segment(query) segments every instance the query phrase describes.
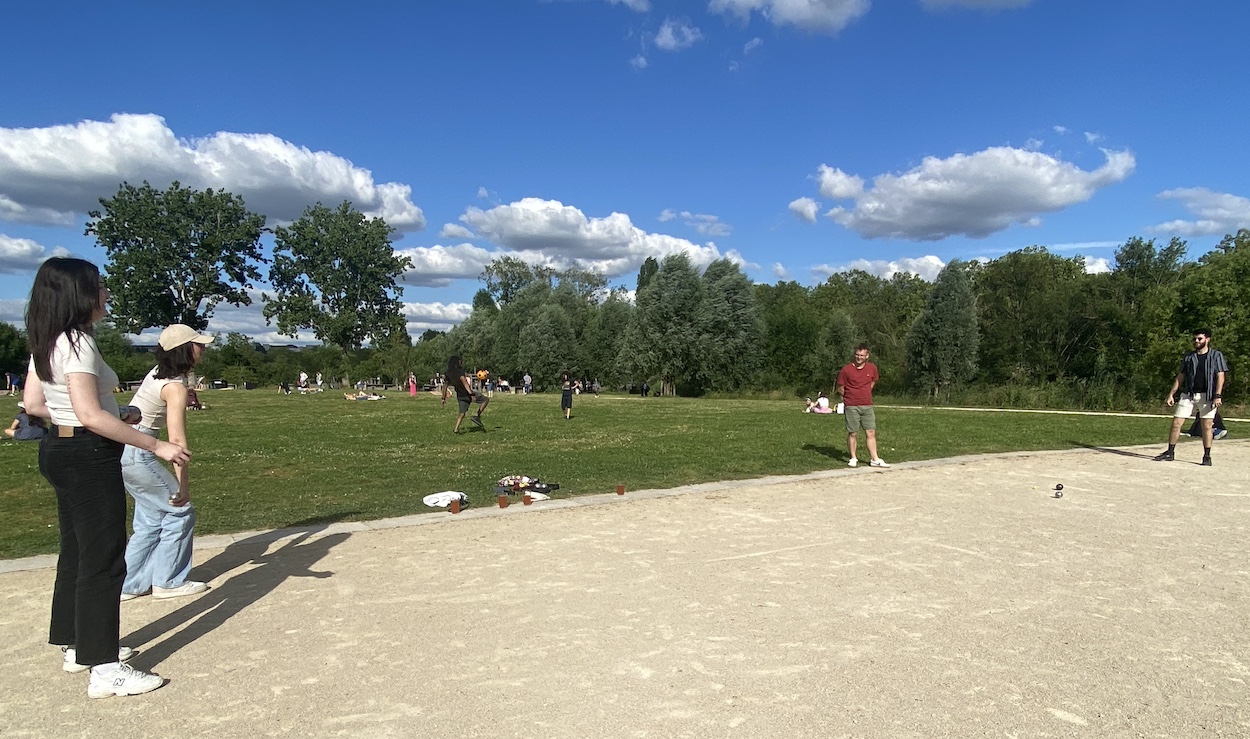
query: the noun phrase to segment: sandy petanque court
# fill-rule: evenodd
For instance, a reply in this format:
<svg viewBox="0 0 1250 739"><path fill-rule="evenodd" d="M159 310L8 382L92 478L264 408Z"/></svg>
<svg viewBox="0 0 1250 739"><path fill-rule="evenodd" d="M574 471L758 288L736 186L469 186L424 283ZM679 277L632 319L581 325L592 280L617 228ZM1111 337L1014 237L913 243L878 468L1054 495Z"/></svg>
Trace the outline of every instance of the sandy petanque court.
<svg viewBox="0 0 1250 739"><path fill-rule="evenodd" d="M1197 446L1181 445L1175 464L1149 462L1158 447L1003 455L687 488L450 514L291 532L202 541L196 577L211 578L214 589L201 598L123 603L123 642L142 650L132 663L171 679L150 695L89 701L85 675L63 674L58 650L45 644L51 568L0 573L0 735L7 737L387 737L1246 737L1250 729L1250 444L1217 441L1214 468L1199 468Z"/></svg>

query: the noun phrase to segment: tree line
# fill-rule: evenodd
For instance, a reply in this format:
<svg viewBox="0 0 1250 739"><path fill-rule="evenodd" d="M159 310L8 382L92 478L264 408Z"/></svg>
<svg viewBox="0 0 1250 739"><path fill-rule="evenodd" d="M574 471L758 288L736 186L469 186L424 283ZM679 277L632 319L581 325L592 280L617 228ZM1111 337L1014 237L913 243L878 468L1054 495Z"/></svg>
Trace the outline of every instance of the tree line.
<svg viewBox="0 0 1250 739"><path fill-rule="evenodd" d="M1208 328L1234 368L1225 393L1236 404L1245 396L1250 339L1250 229L1225 236L1212 251L1188 262L1186 241L1131 238L1117 249L1111 272L1088 274L1082 257L1065 257L1034 245L985 262L951 261L932 284L906 272L885 279L862 271L836 273L818 285L755 284L730 260L719 260L700 271L681 253L643 262L632 294L591 270L557 270L504 256L485 267L469 318L448 332L428 331L414 341L406 331L396 282L411 263L393 252L390 227L380 218L367 218L346 201L333 210L317 203L292 224L271 229L236 196L224 191L187 189L175 182L167 190L124 184L91 215L86 230L106 249L105 282L113 293L111 327L102 328L101 347L123 377L142 375L150 358L136 355L123 334L179 322L203 329L218 304L247 305L268 264L264 314L286 336L310 329L323 346L297 350L265 347L240 334L229 334L211 348L200 368L206 376L265 385L294 380L300 369L343 380L355 375L399 383L411 372L423 381L444 369L449 354L513 380L528 372L539 387L554 384L562 371L612 387L637 387L644 381L668 394L763 393L789 398L828 389L856 343L867 342L882 373L877 393L976 404L1121 408L1156 404L1196 328ZM0 323L0 364L20 372L26 364L21 332ZM265 260L259 241L266 232L274 237L273 257Z"/></svg>

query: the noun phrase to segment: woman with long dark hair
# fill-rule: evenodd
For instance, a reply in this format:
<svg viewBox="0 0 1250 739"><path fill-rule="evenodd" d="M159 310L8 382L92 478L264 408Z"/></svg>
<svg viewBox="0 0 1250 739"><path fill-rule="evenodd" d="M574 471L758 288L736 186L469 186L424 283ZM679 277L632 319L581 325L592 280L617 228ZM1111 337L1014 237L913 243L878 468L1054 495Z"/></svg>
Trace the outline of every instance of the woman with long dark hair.
<svg viewBox="0 0 1250 739"><path fill-rule="evenodd" d="M484 394L475 394L472 388L470 379L465 375L461 358L457 355L452 355L449 360L446 381L443 387L442 398L442 405L445 405L450 391L454 390L459 406L459 413L452 432L458 434L462 422L474 401L479 405L476 415L470 419L475 425L484 430L481 416L490 401Z"/></svg>
<svg viewBox="0 0 1250 739"><path fill-rule="evenodd" d="M119 378L102 358L93 336L93 325L106 315L108 295L95 265L80 259L53 257L43 263L36 274L26 312L27 339L32 353L24 395L27 412L51 420L50 432L39 445L39 468L56 492L60 539L60 551L52 601L49 642L63 647L65 672L90 671L88 697L97 698L145 693L163 685L163 679L124 664L133 651L119 646L120 596L125 573L125 494L120 458L125 444L141 447L174 464L185 464L191 455L187 448L147 436L123 422L112 391Z"/></svg>
<svg viewBox="0 0 1250 739"><path fill-rule="evenodd" d="M126 445L122 459L123 479L127 491L135 501L132 533L125 554L127 572L120 599L127 600L150 593L157 599L196 595L209 589L206 583L187 579L191 569L193 528L196 518L195 507L190 503L188 464L177 465L172 475L155 454L141 447ZM136 429L156 439L162 426L166 426L169 442L187 447L186 414L188 399L187 376L202 358L205 346L214 339L183 324L173 324L161 333L156 351L157 365L146 375L131 402L142 414Z"/></svg>

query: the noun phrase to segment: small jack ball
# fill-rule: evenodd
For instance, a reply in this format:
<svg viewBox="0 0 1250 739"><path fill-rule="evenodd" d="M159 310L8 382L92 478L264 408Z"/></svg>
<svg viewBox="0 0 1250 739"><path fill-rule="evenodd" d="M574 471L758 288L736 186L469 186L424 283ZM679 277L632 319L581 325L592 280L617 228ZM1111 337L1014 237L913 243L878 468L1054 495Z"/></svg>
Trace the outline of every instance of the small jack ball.
<svg viewBox="0 0 1250 739"><path fill-rule="evenodd" d="M1054 487L1056 491L1062 491L1064 488L1063 484L1058 484Z"/></svg>
<svg viewBox="0 0 1250 739"><path fill-rule="evenodd" d="M1056 491L1055 496L1057 498L1061 498L1064 496L1063 495L1062 491Z"/></svg>

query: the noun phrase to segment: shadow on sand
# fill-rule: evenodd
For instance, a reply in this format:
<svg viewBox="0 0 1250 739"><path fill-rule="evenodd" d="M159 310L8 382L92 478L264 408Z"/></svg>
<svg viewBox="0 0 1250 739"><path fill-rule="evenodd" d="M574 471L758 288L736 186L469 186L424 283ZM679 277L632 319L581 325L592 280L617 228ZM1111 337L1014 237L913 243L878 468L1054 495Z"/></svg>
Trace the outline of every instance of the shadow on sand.
<svg viewBox="0 0 1250 739"><path fill-rule="evenodd" d="M333 572L312 569L332 548L348 538L349 534L339 533L313 538L317 533L325 530L329 524L324 517L315 521L301 522L289 528L259 534L231 544L192 572L192 579L207 581L215 579L245 565L254 566L217 584L205 593L189 601L182 607L122 637L121 642L140 651L130 663L139 669L151 670L181 648L207 634L278 587L290 577L329 578ZM295 537L272 552L266 553L272 543L291 536ZM149 648L143 647L165 636L169 637Z"/></svg>
<svg viewBox="0 0 1250 739"><path fill-rule="evenodd" d="M1104 453L1137 458L1147 460L1153 460L1155 454L1145 453L1119 449L1096 446L1073 440L1068 440L1069 443L1077 447L1099 452Z"/></svg>

